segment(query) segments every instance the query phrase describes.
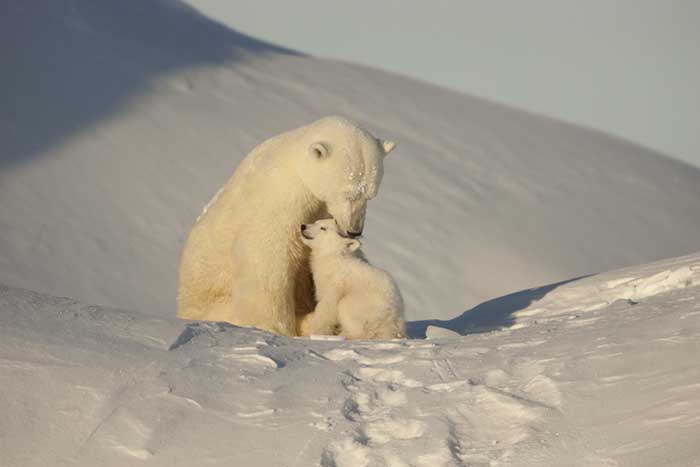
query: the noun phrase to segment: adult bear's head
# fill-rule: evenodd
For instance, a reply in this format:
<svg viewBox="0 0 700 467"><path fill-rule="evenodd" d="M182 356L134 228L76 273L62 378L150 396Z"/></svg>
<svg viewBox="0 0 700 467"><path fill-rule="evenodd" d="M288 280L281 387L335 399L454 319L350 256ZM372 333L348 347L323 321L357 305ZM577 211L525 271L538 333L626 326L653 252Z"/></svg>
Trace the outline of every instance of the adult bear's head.
<svg viewBox="0 0 700 467"><path fill-rule="evenodd" d="M383 176L383 158L396 147L394 142L377 139L368 132L349 120L339 117L326 117L306 127L303 138L306 148L302 148L297 166L300 178L315 197L326 203L329 213L336 221L342 232L351 237L360 235L363 231L367 201L376 196Z"/></svg>

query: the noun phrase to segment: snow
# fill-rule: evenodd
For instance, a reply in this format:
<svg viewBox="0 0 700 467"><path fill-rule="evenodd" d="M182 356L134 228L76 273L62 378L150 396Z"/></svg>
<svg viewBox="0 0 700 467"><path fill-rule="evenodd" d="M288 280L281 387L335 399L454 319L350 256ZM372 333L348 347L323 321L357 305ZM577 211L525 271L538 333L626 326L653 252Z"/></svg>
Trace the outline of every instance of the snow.
<svg viewBox="0 0 700 467"><path fill-rule="evenodd" d="M10 0L0 17L0 40L20 46L3 50L0 106L0 290L0 466L219 465L284 466L695 465L700 463L700 365L700 171L627 142L377 70L305 56L237 34L174 1L40 0L34 4ZM177 260L186 235L197 215L249 150L263 139L329 114L345 114L399 145L387 159L380 195L369 206L364 242L369 259L395 276L406 300L411 339L386 341L288 338L221 323L180 321L175 318Z"/></svg>
<svg viewBox="0 0 700 467"><path fill-rule="evenodd" d="M649 264L566 281L539 288L519 292L483 303L450 320L425 320L412 322L409 326L409 333L414 337L448 336L455 333L462 334L468 332L485 331L507 327L521 328L539 322L544 322L551 318L576 312L582 315L622 302L634 305L648 297L673 290L700 285L700 265L698 261L698 254L669 259Z"/></svg>
<svg viewBox="0 0 700 467"><path fill-rule="evenodd" d="M292 339L220 323L191 322L104 308L5 286L0 289L0 381L4 381L0 410L0 465L179 465L320 466L601 465L692 465L700 459L700 448L695 442L700 424L700 280L700 253L521 292L533 300L510 324L488 330L472 330L462 336L434 334L430 340L350 341ZM644 294L630 284L644 284Z"/></svg>

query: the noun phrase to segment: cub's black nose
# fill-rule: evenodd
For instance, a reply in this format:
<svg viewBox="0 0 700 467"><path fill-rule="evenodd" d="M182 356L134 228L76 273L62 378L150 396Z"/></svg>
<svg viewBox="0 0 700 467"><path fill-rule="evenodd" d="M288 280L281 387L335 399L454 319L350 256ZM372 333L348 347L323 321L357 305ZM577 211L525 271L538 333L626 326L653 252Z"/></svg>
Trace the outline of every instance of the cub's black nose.
<svg viewBox="0 0 700 467"><path fill-rule="evenodd" d="M306 230L307 226L306 224L301 224L301 231L302 231Z"/></svg>

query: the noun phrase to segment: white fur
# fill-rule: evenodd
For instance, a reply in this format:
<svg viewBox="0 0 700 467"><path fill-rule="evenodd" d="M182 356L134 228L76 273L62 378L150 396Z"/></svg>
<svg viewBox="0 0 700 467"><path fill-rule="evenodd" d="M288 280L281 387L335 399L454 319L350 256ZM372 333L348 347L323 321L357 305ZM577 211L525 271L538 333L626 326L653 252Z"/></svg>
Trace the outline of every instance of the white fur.
<svg viewBox="0 0 700 467"><path fill-rule="evenodd" d="M308 262L308 252L299 239L298 226L332 214L345 232L362 232L367 201L377 195L383 172L383 158L393 146L390 142L380 141L354 123L339 117L329 117L262 142L244 159L232 177L206 208L191 230L181 257L178 297L178 316L182 318L225 321L244 326L252 326L286 335L297 335L297 316L302 317L314 309L313 289Z"/></svg>
<svg viewBox="0 0 700 467"><path fill-rule="evenodd" d="M312 335L323 334L329 335L339 334L349 339L376 339L405 337L405 324L402 299L399 289L390 275L385 271L370 265L361 254L359 241L341 236L333 219L325 219L304 227L302 231L302 241L311 248L311 267L316 288L317 305L314 312L307 318L309 323L304 325L303 333Z"/></svg>

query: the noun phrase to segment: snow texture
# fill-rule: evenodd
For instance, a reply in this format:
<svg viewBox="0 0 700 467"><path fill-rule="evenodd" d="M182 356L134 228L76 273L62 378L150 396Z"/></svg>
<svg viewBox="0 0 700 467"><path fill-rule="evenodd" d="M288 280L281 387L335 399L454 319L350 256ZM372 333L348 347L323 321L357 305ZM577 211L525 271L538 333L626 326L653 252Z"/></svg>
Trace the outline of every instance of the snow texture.
<svg viewBox="0 0 700 467"><path fill-rule="evenodd" d="M694 465L700 460L700 447L696 442L700 419L700 254L521 292L533 302L515 313L514 322L498 329L459 336L436 333L429 340L333 341L288 338L220 323L190 323L94 306L4 286L0 290L0 380L3 384L0 414L0 466L54 465L105 466L113 465L380 466L515 466Z"/></svg>

